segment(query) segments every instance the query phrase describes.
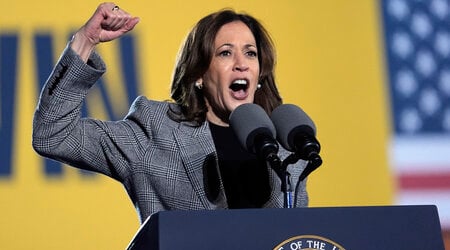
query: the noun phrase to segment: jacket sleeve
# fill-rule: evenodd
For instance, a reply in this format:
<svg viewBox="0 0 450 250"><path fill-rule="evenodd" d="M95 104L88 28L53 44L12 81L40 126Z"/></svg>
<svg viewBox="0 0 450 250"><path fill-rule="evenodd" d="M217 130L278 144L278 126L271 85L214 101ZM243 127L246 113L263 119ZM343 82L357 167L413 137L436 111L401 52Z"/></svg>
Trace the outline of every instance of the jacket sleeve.
<svg viewBox="0 0 450 250"><path fill-rule="evenodd" d="M134 149L140 145L135 140L139 132L134 133L133 129L139 131L139 126L127 121L108 122L87 118L81 118L81 109L83 101L89 90L106 70L104 63L94 51L86 64L69 46L67 46L54 68L41 92L37 108L34 115L32 145L36 152L43 156L80 168L105 174L121 182L127 176L129 165L129 159L137 159L138 150Z"/></svg>

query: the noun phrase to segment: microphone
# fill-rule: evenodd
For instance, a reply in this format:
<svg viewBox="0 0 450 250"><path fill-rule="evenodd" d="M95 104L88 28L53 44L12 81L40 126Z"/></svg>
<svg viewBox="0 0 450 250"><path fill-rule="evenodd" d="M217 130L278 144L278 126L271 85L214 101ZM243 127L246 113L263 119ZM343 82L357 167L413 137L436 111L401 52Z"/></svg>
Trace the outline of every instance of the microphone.
<svg viewBox="0 0 450 250"><path fill-rule="evenodd" d="M270 118L275 126L277 134L277 138L281 145L288 150L297 154L300 159L311 161L311 164L317 167L322 164L322 160L319 155L320 149L320 145L315 136L316 134L316 128L314 123L306 113L300 108L292 104L282 104L273 110Z"/></svg>
<svg viewBox="0 0 450 250"><path fill-rule="evenodd" d="M239 106L232 112L229 118L230 125L237 137L243 147L248 151L255 154L259 157L270 162L279 161L277 154L279 148L276 139L276 131L274 125L265 111L259 105L251 103L247 103Z"/></svg>

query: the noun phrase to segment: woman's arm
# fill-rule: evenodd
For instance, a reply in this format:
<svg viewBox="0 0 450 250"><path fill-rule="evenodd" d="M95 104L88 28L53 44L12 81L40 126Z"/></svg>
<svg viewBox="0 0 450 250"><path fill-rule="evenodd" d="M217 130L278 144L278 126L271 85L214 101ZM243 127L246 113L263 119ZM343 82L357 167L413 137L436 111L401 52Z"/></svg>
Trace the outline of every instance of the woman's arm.
<svg viewBox="0 0 450 250"><path fill-rule="evenodd" d="M64 51L54 68L41 92L38 105L33 119L33 147L41 155L78 167L104 173L117 179L123 178L115 172L122 172L112 167L126 167L119 146L115 146L114 135L120 136L121 132L125 134L130 126L122 122L104 122L92 119L81 118L81 108L83 101L89 90L105 71L105 66L102 60L93 50L98 43L115 39L132 29L137 22L138 18L132 18L125 12L121 10L113 10L114 3L104 3L99 6L91 18L75 35Z"/></svg>

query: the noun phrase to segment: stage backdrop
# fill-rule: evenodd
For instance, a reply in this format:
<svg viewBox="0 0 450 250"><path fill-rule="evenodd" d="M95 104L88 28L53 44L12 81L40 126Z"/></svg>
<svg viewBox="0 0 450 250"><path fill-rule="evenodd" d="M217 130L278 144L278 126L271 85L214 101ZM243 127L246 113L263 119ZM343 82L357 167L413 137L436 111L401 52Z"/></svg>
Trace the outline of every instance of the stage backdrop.
<svg viewBox="0 0 450 250"><path fill-rule="evenodd" d="M315 121L322 146L323 165L309 176L310 206L390 205L394 203L395 179L388 164L388 147L392 130L388 79L386 70L381 9L378 1L296 1L173 1L122 1L115 2L121 7L142 19L133 32L119 41L99 46L98 50L107 63L108 71L89 95L83 111L84 115L104 119L121 119L136 96L142 94L157 100L169 99L169 86L176 54L184 37L198 19L211 12L227 7L250 13L260 19L272 35L277 48L278 60L276 71L279 87L285 103L293 103L302 107ZM0 249L123 249L139 227L137 215L125 191L119 183L99 175L83 172L37 156L31 147L32 117L40 89L72 33L88 19L100 2L84 0L74 1L58 1L54 0L32 1L17 0L4 3L0 23L0 79L1 83L0 144Z"/></svg>

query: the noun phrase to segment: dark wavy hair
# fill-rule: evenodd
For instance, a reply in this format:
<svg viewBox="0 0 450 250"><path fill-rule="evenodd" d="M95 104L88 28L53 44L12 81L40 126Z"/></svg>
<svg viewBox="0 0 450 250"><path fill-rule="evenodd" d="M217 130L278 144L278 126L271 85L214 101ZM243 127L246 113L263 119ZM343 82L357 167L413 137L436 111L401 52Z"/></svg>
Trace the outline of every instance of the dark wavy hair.
<svg viewBox="0 0 450 250"><path fill-rule="evenodd" d="M178 55L176 66L174 71L171 89L171 97L182 108L178 110L172 109L169 110L169 115L173 120L194 122L198 126L206 120L207 108L202 91L195 87L195 82L204 75L208 69L213 56L215 38L220 28L225 24L236 21L240 21L247 25L255 38L258 52L258 58L260 69L259 83L262 87L255 92L254 103L259 104L269 115L275 107L283 103L276 86L274 74L275 60L275 52L273 43L268 33L258 20L247 14L240 14L230 9L225 9L206 16L197 23L188 35Z"/></svg>

